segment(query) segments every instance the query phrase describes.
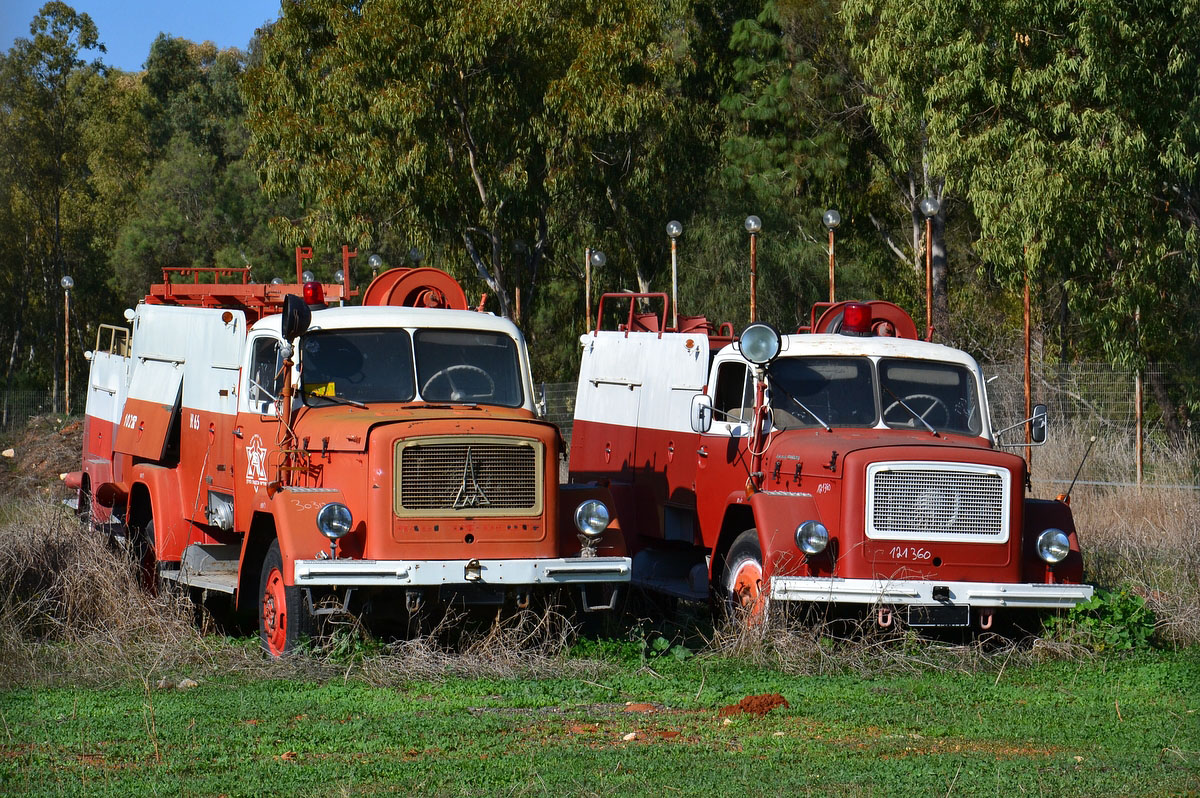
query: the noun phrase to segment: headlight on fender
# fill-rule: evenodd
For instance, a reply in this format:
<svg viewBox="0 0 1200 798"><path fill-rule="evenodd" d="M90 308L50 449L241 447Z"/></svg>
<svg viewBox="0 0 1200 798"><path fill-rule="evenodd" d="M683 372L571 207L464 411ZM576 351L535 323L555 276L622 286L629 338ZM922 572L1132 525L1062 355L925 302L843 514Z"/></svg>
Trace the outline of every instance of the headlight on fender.
<svg viewBox="0 0 1200 798"><path fill-rule="evenodd" d="M347 506L339 502L332 502L323 506L317 515L316 522L319 530L323 535L331 540L337 540L350 532L353 526L352 514Z"/></svg>
<svg viewBox="0 0 1200 798"><path fill-rule="evenodd" d="M580 533L589 538L597 538L603 533L610 523L610 511L602 501L595 499L589 499L582 502L577 508L574 515L574 521Z"/></svg>
<svg viewBox="0 0 1200 798"><path fill-rule="evenodd" d="M1043 531L1037 539L1037 552L1040 558L1050 564L1056 564L1065 559L1070 554L1070 544L1068 536L1062 529L1050 528Z"/></svg>
<svg viewBox="0 0 1200 798"><path fill-rule="evenodd" d="M820 522L809 519L798 526L795 533L795 540L797 547L807 555L816 555L825 550L829 541L828 529Z"/></svg>

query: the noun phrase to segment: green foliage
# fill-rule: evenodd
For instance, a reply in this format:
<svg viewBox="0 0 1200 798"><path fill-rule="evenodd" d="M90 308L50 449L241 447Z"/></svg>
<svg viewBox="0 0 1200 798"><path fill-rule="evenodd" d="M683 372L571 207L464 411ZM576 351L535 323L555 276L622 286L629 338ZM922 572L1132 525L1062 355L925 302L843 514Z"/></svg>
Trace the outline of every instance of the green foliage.
<svg viewBox="0 0 1200 798"><path fill-rule="evenodd" d="M1151 646L1157 619L1142 597L1126 587L1115 591L1097 588L1092 599L1074 606L1066 614L1048 619L1047 626L1052 635L1063 640L1088 646L1097 652L1138 650Z"/></svg>
<svg viewBox="0 0 1200 798"><path fill-rule="evenodd" d="M0 351L5 352L4 381L7 389L23 382L57 385L61 372L65 308L59 279L71 274L78 292L93 292L103 300L103 258L94 243L98 233L95 197L88 182L88 155L83 134L89 114L88 100L99 77L100 65L80 59L81 49L102 49L94 21L59 1L45 4L30 25L31 38L18 38L8 52L0 56L0 202L0 247L7 255L6 269L0 271L0 294L7 298L4 318L0 325ZM74 348L82 349L87 327L99 312L92 304L77 305Z"/></svg>
<svg viewBox="0 0 1200 798"><path fill-rule="evenodd" d="M154 681L108 684L102 688L20 689L0 693L0 711L7 728L0 775L6 794L107 794L136 796L186 790L200 794L573 794L684 795L738 794L945 795L1036 794L1101 796L1187 794L1197 786L1193 754L1200 746L1200 731L1192 720L1200 667L1195 651L1174 655L1152 652L1108 660L1018 665L1001 656L993 667L894 673L890 659L875 673L793 676L739 662L699 657L665 667L634 662L577 677L568 661L561 676L542 678L416 680L376 668L369 683L338 670L321 682L296 679L292 663L259 664L261 678L205 678L190 690L155 690ZM760 716L719 714L747 696L779 693L790 703Z"/></svg>

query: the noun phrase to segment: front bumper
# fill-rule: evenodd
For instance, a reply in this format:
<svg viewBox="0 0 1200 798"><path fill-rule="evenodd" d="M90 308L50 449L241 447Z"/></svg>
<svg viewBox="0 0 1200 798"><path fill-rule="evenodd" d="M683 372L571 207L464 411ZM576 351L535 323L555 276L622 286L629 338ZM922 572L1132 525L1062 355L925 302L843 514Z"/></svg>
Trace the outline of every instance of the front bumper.
<svg viewBox="0 0 1200 798"><path fill-rule="evenodd" d="M418 587L473 584L506 587L595 583L624 584L630 582L631 560L627 557L595 557L589 558L417 561L387 560L340 560L320 559L295 561L294 584L298 586L393 587Z"/></svg>
<svg viewBox="0 0 1200 798"><path fill-rule="evenodd" d="M1030 608L1068 608L1092 598L1094 587L1087 585L887 580L776 576L771 579L770 595L772 600L893 605L926 605L947 604L945 598L934 599L934 588L947 589L949 605L964 605L978 607Z"/></svg>

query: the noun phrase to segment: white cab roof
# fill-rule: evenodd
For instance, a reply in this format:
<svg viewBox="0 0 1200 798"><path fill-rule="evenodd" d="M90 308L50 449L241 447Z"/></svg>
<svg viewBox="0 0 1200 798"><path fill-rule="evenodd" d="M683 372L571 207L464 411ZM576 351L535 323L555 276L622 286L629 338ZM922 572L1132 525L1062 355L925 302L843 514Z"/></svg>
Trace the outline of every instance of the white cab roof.
<svg viewBox="0 0 1200 798"><path fill-rule="evenodd" d="M459 310L381 306L347 306L329 308L313 311L311 324L308 330L363 328L440 328L467 329L501 333L522 340L521 332L510 320L487 313ZM281 324L281 314L274 314L260 320L252 326L253 331L266 330L279 333Z"/></svg>

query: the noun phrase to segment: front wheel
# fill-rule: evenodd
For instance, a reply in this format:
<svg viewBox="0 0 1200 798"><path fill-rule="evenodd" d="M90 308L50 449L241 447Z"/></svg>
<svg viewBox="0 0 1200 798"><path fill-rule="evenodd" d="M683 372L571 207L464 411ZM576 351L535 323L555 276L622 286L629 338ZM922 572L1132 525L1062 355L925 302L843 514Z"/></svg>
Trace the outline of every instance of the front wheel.
<svg viewBox="0 0 1200 798"><path fill-rule="evenodd" d="M294 650L301 637L310 635L313 627L311 609L299 587L285 585L283 573L283 563L278 540L273 540L264 559L260 580L259 621L260 638L263 648L274 657L279 657Z"/></svg>
<svg viewBox="0 0 1200 798"><path fill-rule="evenodd" d="M756 530L752 528L740 534L733 543L726 557L723 577L722 592L726 609L732 618L741 618L754 623L762 619L766 604L766 587L764 583L761 548Z"/></svg>

